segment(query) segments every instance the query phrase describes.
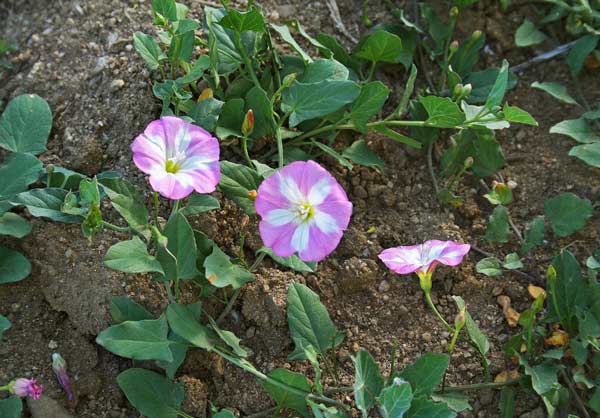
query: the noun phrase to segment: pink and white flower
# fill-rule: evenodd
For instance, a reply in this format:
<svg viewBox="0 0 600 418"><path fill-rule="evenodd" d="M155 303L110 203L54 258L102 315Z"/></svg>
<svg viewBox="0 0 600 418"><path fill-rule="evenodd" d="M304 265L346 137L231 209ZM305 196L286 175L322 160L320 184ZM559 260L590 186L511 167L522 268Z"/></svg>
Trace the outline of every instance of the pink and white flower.
<svg viewBox="0 0 600 418"><path fill-rule="evenodd" d="M220 178L219 157L220 150L218 140L212 136L207 131L180 118L167 116L151 122L146 128L134 141L131 147L134 162L139 169L150 176L150 181L152 188L166 198L176 200L184 198L191 194L194 190L199 193L209 193L215 190Z"/></svg>
<svg viewBox="0 0 600 418"><path fill-rule="evenodd" d="M303 162L298 160L277 171L261 183L255 202L255 209L262 219L259 225L260 233L264 245L272 249L277 256L286 257L298 253L299 258L305 261L321 261L337 247L352 215L352 205L343 189L330 173L314 161Z"/></svg>
<svg viewBox="0 0 600 418"><path fill-rule="evenodd" d="M380 253L378 257L383 261L386 266L395 272L402 275L416 272L419 277L426 275L430 277L437 264L441 263L450 266L455 266L461 263L463 258L470 251L470 245L466 244L462 244L452 241L429 240L422 244L409 246L401 246L387 249Z"/></svg>
<svg viewBox="0 0 600 418"><path fill-rule="evenodd" d="M38 385L35 379L19 378L9 384L9 392L17 396L22 397L30 397L36 400L39 400L43 391L43 385Z"/></svg>

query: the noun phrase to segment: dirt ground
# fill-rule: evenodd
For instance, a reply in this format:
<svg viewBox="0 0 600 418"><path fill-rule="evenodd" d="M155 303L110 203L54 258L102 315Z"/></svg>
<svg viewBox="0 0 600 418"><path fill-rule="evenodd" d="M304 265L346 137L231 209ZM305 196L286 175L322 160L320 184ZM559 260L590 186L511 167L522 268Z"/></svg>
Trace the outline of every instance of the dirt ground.
<svg viewBox="0 0 600 418"><path fill-rule="evenodd" d="M331 161L324 161L346 190L355 208L349 229L337 251L320 264L317 274L301 275L286 271L267 261L258 270L255 282L247 286L224 326L240 336L253 353L251 359L260 369L305 367L285 362L292 348L285 317L285 293L290 281L302 281L320 294L338 328L349 331L341 350L341 370L353 371L350 355L359 348L369 349L387 372L390 367L389 351L397 342L396 364L408 364L427 351L443 352L449 336L427 309L415 277L392 275L375 256L384 248L436 238L458 240L502 256L517 249L517 242L493 247L482 238L492 206L484 200L481 184L468 178L458 191L467 201L458 211L441 207L435 199L424 156L374 134L366 139L385 162L385 174L359 167L350 172ZM0 3L0 37L20 47L13 59L15 68L0 79L0 99L2 107L13 97L26 92L38 94L50 102L54 117L53 130L43 160L91 175L104 170L116 170L140 185L146 179L131 163L130 142L161 110L151 91L152 76L132 46L132 34L139 30L152 34L150 0L5 0ZM167 307L163 291L147 277L120 274L104 267L101 260L108 247L123 236L106 232L89 244L78 227L33 220L34 232L20 243L11 240L8 245L19 246L33 262L33 275L20 283L0 286L0 310L13 324L0 345L0 383L19 376L36 377L45 385L47 395L67 405L50 367L52 352L59 351L67 361L79 402L73 411L77 417L138 417L116 385L116 376L133 362L112 355L93 342L97 333L109 324L108 305L112 296L128 295L156 314ZM527 110L539 121L540 127L512 127L497 134L509 163L500 174L517 183L511 214L521 228L535 216L543 213L543 200L567 190L590 199L600 191L600 172L567 155L573 143L569 138L548 134L549 127L564 119L578 116L579 109L560 104L539 91L528 87L533 81L563 81L574 91L565 63L557 59L525 70L507 100ZM490 340L493 376L508 367L501 346L515 330L508 327L495 298L501 294L509 296L518 312L528 307L527 280L512 274L493 279L475 273L475 264L483 256L473 250L459 269L437 269L432 290L442 313L452 319L456 312L450 294L463 296L471 313ZM252 377L205 352L191 352L178 375L187 384L186 412L204 417L207 399L220 406L235 408L244 416L272 406L269 399ZM515 65L554 45L550 41L537 48L516 49L511 39L527 8L502 16L493 1L480 2L459 28L459 38L478 28L487 34L487 47L481 64L497 65L503 56ZM291 0L267 0L261 3L270 20L298 17L312 35L322 31L337 34L348 46L352 42L335 28L325 1ZM542 278L550 256L565 245L582 257L599 246L600 219L596 216L576 235L541 246L526 261L525 272ZM230 254L236 254L241 217L240 210L217 193L223 208L193 219L194 226L208 233ZM474 350L462 344L453 356L447 380L449 384L482 382L483 373ZM460 414L465 417L497 417L498 392L472 393L473 410ZM338 0L344 23L354 37L360 36L359 1ZM543 407L535 397L519 394L516 416L544 417ZM591 102L600 101L600 81L597 72L581 75L585 96ZM400 67L380 69L378 76L401 93L406 75ZM254 219L247 228L248 258L261 245ZM370 18L376 22L386 17L382 4L370 6ZM195 18L202 16L202 1L187 1ZM341 141L348 144L355 138L348 136ZM352 377L343 373L344 384Z"/></svg>

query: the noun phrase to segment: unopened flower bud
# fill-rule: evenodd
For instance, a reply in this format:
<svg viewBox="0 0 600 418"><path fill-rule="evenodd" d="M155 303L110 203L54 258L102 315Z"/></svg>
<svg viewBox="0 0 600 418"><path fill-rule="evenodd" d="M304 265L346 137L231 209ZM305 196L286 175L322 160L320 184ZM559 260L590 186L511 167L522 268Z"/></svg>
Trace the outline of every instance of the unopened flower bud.
<svg viewBox="0 0 600 418"><path fill-rule="evenodd" d="M550 265L547 270L546 275L547 281L550 282L555 282L557 277L557 273L553 265Z"/></svg>
<svg viewBox="0 0 600 418"><path fill-rule="evenodd" d="M242 134L246 137L250 136L252 133L254 129L254 117L253 110L249 109L246 114L243 121L241 129Z"/></svg>
<svg viewBox="0 0 600 418"><path fill-rule="evenodd" d="M249 199L254 200L255 200L258 194L256 190L250 190L248 193L248 195Z"/></svg>
<svg viewBox="0 0 600 418"><path fill-rule="evenodd" d="M8 389L10 393L15 395L19 397L30 397L36 400L39 400L43 391L43 386L37 384L36 379L18 378L8 384Z"/></svg>
<svg viewBox="0 0 600 418"><path fill-rule="evenodd" d="M464 162L464 167L467 169L473 166L474 162L474 161L473 157L467 157Z"/></svg>
<svg viewBox="0 0 600 418"><path fill-rule="evenodd" d="M208 88L205 88L201 93L198 99L198 102L209 99L210 98L214 98L212 89Z"/></svg>
<svg viewBox="0 0 600 418"><path fill-rule="evenodd" d="M241 220L241 227L242 229L246 227L249 223L250 219L247 215L244 215Z"/></svg>
<svg viewBox="0 0 600 418"><path fill-rule="evenodd" d="M48 164L46 167L47 174L50 175L54 172L55 166L52 164Z"/></svg>
<svg viewBox="0 0 600 418"><path fill-rule="evenodd" d="M458 7L455 6L451 8L450 12L450 16L453 17L457 17L459 15L459 11Z"/></svg>
<svg viewBox="0 0 600 418"><path fill-rule="evenodd" d="M507 186L512 190L516 189L518 185L515 181L511 180L510 179L507 183Z"/></svg>
<svg viewBox="0 0 600 418"><path fill-rule="evenodd" d="M67 366L66 362L62 356L58 353L52 353L52 368L59 382L66 394L69 401L74 401L75 397L71 388L69 378L67 372Z"/></svg>
<svg viewBox="0 0 600 418"><path fill-rule="evenodd" d="M297 76L297 74L295 73L291 73L284 77L284 78L282 81L282 86L283 88L287 88L291 86L294 81L296 80Z"/></svg>
<svg viewBox="0 0 600 418"><path fill-rule="evenodd" d="M457 40L453 40L455 41L452 41L449 47L450 52L453 53L457 51L459 47L459 42Z"/></svg>
<svg viewBox="0 0 600 418"><path fill-rule="evenodd" d="M469 82L468 84L464 85L461 92L462 96L465 97L469 96L472 90L472 86Z"/></svg>
<svg viewBox="0 0 600 418"><path fill-rule="evenodd" d="M453 95L453 96L457 98L459 97L464 86L460 83L459 83L454 86Z"/></svg>
<svg viewBox="0 0 600 418"><path fill-rule="evenodd" d="M463 328L466 322L466 307L462 307L464 308L460 309L454 320L454 325L457 330L459 330Z"/></svg>
<svg viewBox="0 0 600 418"><path fill-rule="evenodd" d="M482 35L482 32L479 30L475 30L477 31L474 31L472 35L472 39L475 40L479 39Z"/></svg>

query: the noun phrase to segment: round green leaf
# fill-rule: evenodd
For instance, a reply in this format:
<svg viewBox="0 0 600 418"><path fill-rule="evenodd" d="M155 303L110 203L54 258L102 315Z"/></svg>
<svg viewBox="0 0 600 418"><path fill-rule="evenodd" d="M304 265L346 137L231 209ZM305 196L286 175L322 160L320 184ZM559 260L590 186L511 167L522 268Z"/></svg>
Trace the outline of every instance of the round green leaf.
<svg viewBox="0 0 600 418"><path fill-rule="evenodd" d="M19 281L27 277L31 272L31 264L27 258L18 252L0 245L0 284L5 283L10 283Z"/></svg>
<svg viewBox="0 0 600 418"><path fill-rule="evenodd" d="M31 232L32 227L25 219L18 215L14 213L8 212L1 216L0 217L0 235L10 235L17 238L21 238L27 235Z"/></svg>
<svg viewBox="0 0 600 418"><path fill-rule="evenodd" d="M545 214L548 221L555 234L560 237L564 237L572 234L584 227L588 219L592 216L593 210L592 206L589 200L585 199L581 199L572 193L565 193L546 201L544 205Z"/></svg>
<svg viewBox="0 0 600 418"><path fill-rule="evenodd" d="M36 95L29 94L19 96L10 101L0 119L0 146L14 152L21 152L35 154L39 154L46 151L46 143L51 130L52 122L52 114L49 106L46 101Z"/></svg>

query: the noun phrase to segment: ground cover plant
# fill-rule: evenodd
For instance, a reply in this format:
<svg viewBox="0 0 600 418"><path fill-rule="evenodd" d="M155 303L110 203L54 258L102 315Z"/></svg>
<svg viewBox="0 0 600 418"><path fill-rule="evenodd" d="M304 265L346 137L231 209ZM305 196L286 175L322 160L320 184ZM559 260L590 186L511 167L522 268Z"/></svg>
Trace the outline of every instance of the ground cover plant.
<svg viewBox="0 0 600 418"><path fill-rule="evenodd" d="M600 189L550 190L530 213L520 209L538 195L523 192L513 179L502 144L512 124L541 132L526 105L509 104L506 96L520 85L506 58L485 59L486 34L480 30L465 33L460 21L482 3L458 0L440 7L415 3L411 11L392 2L381 3L385 18L373 25L367 1L360 20L369 27L351 48L329 33L310 33L298 19L272 23L263 4L205 4L197 18L186 5L167 0L137 3L136 8L151 13L154 29L133 33L132 48L143 62L159 111L148 116L122 149L134 172L70 170L46 151L54 120L47 102L35 95L19 95L7 103L0 119L0 143L3 160L0 171L0 235L0 293L37 281L39 262L30 263L18 250L33 228L52 227L31 217L79 227L87 248L96 251L95 268L114 272L122 283L113 293L91 336L106 363L117 364L110 378L92 386L113 387L124 395L118 415L154 418L205 416L223 418L239 416L378 417L531 416L520 405L525 397L547 416L591 416L600 412L600 393L597 389L600 322L597 299L600 264L597 235L581 236L597 223ZM394 169L385 153L407 155L428 184L410 189L417 207L406 228L416 228L433 210L482 235L443 233L429 228L412 236L389 231L403 215L361 225L369 239L385 236L374 246L357 234L352 220L387 204L384 197L364 205L355 175L383 177ZM76 415L82 390L77 357L58 354L69 347L49 341L45 367L22 374L11 367L0 374L0 417L38 416L53 386ZM388 314L384 351L342 318L340 289L359 287L359 310L369 308L367 289L374 284L369 268L336 259L352 239L358 241L349 259L367 258L384 279L375 292L385 293L391 282L403 289L394 299L382 298L385 310L410 302L421 315L409 331L422 333L427 346L404 358L404 338ZM497 297L499 320L511 333L501 340L485 322L487 309L470 302L467 288L447 288L448 279L474 276L483 283L518 277L528 286L526 295L489 289ZM597 178L596 135L597 111L588 105L580 118L555 124L549 132L565 134L582 143L568 153L588 162ZM269 395L252 408L239 408L229 391L216 383L199 408L189 404L195 393L189 375L229 373L242 391L258 390ZM266 352L249 343L255 331L240 326L240 312L247 316L268 314L265 329L292 341L271 355L268 338ZM0 344L8 344L22 324L19 303L0 307ZM594 38L594 4L581 8L559 4L584 26ZM560 83L538 82L530 85L574 107L578 104ZM68 287L63 283L53 290L45 283L45 299L55 301ZM457 379L463 360L472 357L469 380ZM473 206L485 208L481 221L469 223ZM584 70L580 39L574 46L579 72ZM143 302L127 283L145 283ZM336 272L330 290L318 278ZM206 228L201 220L212 219L219 228ZM281 292L275 276L287 273ZM517 45L522 45L525 28L517 31ZM103 412L88 403L85 414ZM489 392L496 401L480 406ZM260 298L243 299L258 288ZM412 284L411 272L419 279L419 289ZM48 244L57 248L71 237ZM77 289L70 298L87 297Z"/></svg>

